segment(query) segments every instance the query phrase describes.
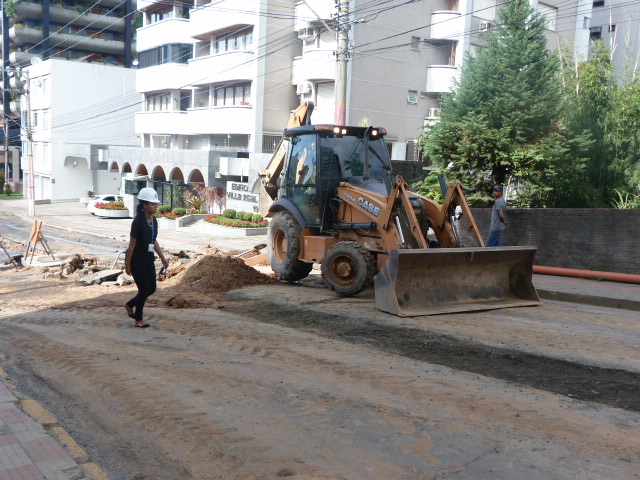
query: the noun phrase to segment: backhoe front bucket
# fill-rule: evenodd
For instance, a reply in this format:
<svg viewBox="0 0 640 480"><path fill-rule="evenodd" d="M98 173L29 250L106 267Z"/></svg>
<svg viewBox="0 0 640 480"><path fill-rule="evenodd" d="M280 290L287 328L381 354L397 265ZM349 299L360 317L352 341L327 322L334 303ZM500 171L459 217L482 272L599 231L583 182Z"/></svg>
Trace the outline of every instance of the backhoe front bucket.
<svg viewBox="0 0 640 480"><path fill-rule="evenodd" d="M532 282L533 260L536 251L536 247L497 247L493 248L445 248L392 250L382 268L375 278L375 293L376 307L380 310L404 317L535 305L541 303Z"/></svg>

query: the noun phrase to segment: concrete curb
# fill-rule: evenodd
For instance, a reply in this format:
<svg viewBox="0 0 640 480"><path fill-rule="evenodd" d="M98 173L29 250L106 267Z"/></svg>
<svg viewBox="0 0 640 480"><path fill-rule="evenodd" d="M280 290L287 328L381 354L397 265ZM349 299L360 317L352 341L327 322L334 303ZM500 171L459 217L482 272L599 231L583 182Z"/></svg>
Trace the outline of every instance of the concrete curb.
<svg viewBox="0 0 640 480"><path fill-rule="evenodd" d="M536 288L540 298L544 299L583 304L608 308L624 309L634 311L640 311L640 301L636 301L628 299L611 298L601 296L585 295L574 293L562 292L547 290L540 288Z"/></svg>

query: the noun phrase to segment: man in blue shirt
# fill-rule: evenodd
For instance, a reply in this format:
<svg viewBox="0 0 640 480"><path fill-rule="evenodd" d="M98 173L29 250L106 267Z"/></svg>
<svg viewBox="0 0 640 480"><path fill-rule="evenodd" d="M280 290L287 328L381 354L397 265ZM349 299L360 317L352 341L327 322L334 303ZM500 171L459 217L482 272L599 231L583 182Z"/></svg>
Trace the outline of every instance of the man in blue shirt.
<svg viewBox="0 0 640 480"><path fill-rule="evenodd" d="M503 196L504 185L498 184L493 187L492 194L495 200L491 216L491 222L489 234L486 244L486 247L495 247L500 246L502 235L508 224L506 217L506 202Z"/></svg>

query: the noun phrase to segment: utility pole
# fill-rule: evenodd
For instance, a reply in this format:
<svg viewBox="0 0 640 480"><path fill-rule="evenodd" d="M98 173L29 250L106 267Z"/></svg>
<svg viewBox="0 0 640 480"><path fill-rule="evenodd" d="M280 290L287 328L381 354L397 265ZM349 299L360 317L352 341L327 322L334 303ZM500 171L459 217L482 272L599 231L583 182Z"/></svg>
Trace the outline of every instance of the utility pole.
<svg viewBox="0 0 640 480"><path fill-rule="evenodd" d="M4 0L2 0L1 9L2 7L2 33L3 37L2 48L2 92L3 114L4 140L4 174L5 182L9 182L8 159L9 146L8 141L9 129L10 101L11 97L9 80L6 69L10 66L9 59L10 48L9 41L9 37L7 33L9 29L9 20L6 14L5 9Z"/></svg>
<svg viewBox="0 0 640 480"><path fill-rule="evenodd" d="M26 113L26 119L25 119L28 143L29 180L29 197L28 210L29 216L35 216L35 195L34 172L33 145L33 138L31 124L31 110L30 87L29 71L25 68L24 72L25 78L25 87L23 92L26 97L27 106ZM20 75L20 70L18 70L18 75Z"/></svg>
<svg viewBox="0 0 640 480"><path fill-rule="evenodd" d="M334 123L338 125L346 125L346 106L347 78L349 55L349 0L335 0L337 11L337 22L336 33L337 37L336 64L335 95L335 108Z"/></svg>
<svg viewBox="0 0 640 480"><path fill-rule="evenodd" d="M4 69L3 74L7 77L11 72L13 75L13 83L20 94L24 96L26 100L26 114L23 119L25 124L24 128L26 131L28 143L29 185L28 212L29 216L35 216L35 194L34 171L33 146L33 137L31 123L31 107L29 71L26 69L8 67ZM24 73L24 81L21 79Z"/></svg>

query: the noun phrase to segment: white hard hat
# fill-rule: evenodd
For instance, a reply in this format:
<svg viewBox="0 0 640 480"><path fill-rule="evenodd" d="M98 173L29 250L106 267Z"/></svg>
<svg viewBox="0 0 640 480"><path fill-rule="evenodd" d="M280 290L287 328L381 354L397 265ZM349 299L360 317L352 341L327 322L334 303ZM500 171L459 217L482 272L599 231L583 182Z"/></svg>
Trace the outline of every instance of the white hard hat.
<svg viewBox="0 0 640 480"><path fill-rule="evenodd" d="M153 203L160 203L157 192L153 188L145 187L140 190L138 194L138 200Z"/></svg>

